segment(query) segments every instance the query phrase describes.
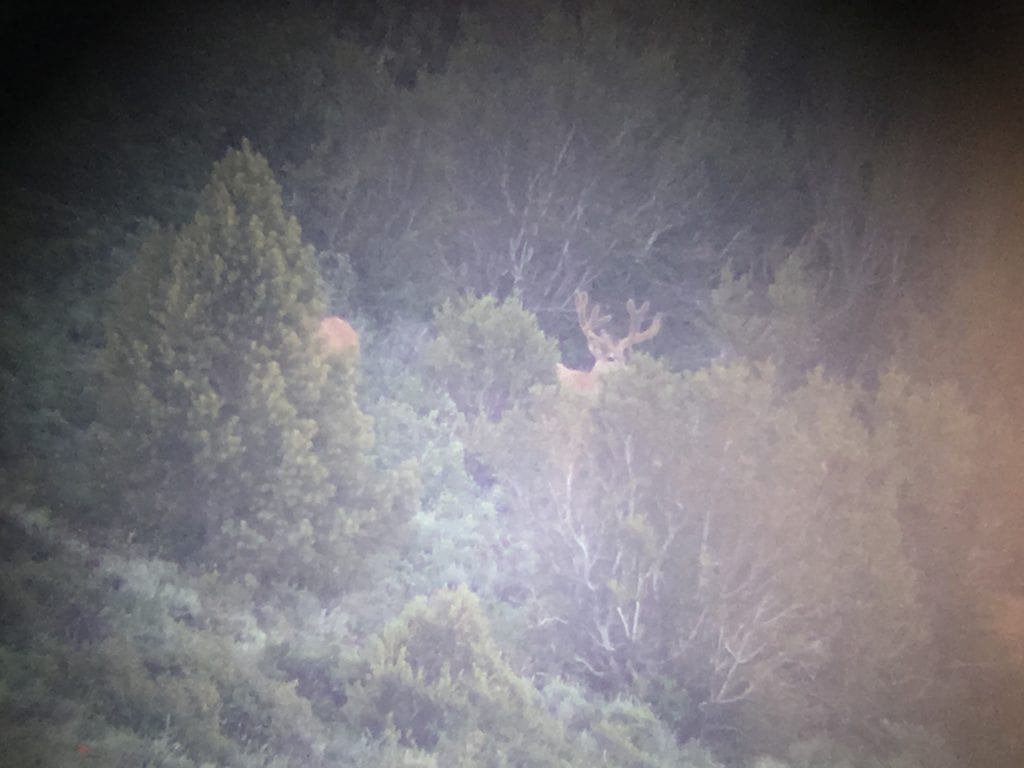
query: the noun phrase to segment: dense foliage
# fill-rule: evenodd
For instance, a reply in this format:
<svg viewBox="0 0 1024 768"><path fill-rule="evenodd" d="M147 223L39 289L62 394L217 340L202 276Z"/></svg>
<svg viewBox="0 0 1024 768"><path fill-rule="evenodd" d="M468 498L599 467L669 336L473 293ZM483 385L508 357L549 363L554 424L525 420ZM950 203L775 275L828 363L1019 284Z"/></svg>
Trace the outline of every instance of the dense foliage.
<svg viewBox="0 0 1024 768"><path fill-rule="evenodd" d="M131 531L157 551L187 560L194 557L227 573L298 583L315 590L341 590L356 570L362 551L403 521L412 503L400 477L377 478L365 458L371 438L370 426L356 404L354 354L330 354L314 331L324 312L312 249L300 242L298 223L284 212L277 186L265 161L245 145L218 164L191 223L178 231L157 234L144 244L134 266L118 285L101 365L104 392L96 436L100 481L115 511L104 521Z"/></svg>
<svg viewBox="0 0 1024 768"><path fill-rule="evenodd" d="M784 15L702 3L598 2L311 4L255 13L229 4L139 26L151 49L97 65L24 104L24 152L4 167L3 248L14 267L0 285L0 728L4 765L551 767L662 768L942 768L961 764L1015 768L1024 762L1024 528L1019 440L1024 424L1020 355L1021 154L994 154L1000 137L962 131L979 107L966 80L948 100L909 67L890 77L896 41L878 38L871 71L830 56L852 43L811 19L819 43L795 65ZM650 300L661 330L642 352L595 371L587 391L559 385L555 367L590 368L573 303L586 290L608 313L591 332L621 339L626 299ZM321 318L340 312L361 331L358 349L332 350L317 334Z"/></svg>

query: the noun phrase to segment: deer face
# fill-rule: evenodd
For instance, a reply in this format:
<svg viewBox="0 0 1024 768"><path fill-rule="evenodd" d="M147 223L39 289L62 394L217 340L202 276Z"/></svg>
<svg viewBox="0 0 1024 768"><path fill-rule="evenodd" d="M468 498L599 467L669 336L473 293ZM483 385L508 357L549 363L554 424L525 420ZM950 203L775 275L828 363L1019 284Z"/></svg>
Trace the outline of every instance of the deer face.
<svg viewBox="0 0 1024 768"><path fill-rule="evenodd" d="M630 347L654 337L661 329L661 316L657 315L644 329L643 324L649 308L649 301L637 308L632 298L627 303L627 310L630 317L629 330L626 336L620 339L613 338L603 327L612 319L607 315L601 315L599 305L590 306L587 292L578 291L574 296L579 325L587 341L588 349L595 360L592 370L586 371L571 369L559 364L556 372L561 385L579 392L595 392L598 388L600 375L604 372L622 367L626 364Z"/></svg>

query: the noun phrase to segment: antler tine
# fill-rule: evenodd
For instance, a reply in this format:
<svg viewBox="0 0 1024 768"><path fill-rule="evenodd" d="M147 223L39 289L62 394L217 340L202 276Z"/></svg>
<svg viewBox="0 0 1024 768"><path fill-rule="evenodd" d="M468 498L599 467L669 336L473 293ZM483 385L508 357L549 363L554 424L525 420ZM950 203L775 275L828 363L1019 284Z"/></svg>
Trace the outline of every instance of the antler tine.
<svg viewBox="0 0 1024 768"><path fill-rule="evenodd" d="M585 329L587 320L587 309L589 298L586 291L578 290L574 293L575 306L580 327Z"/></svg>
<svg viewBox="0 0 1024 768"><path fill-rule="evenodd" d="M629 331L630 335L639 330L644 318L649 310L650 305L649 301L645 301L638 309L634 301L631 297L627 302L626 307L630 317L630 326Z"/></svg>
<svg viewBox="0 0 1024 768"><path fill-rule="evenodd" d="M600 314L600 304L589 305L589 297L587 291L576 291L574 295L579 325L586 336L597 336L600 329L610 321L610 316Z"/></svg>

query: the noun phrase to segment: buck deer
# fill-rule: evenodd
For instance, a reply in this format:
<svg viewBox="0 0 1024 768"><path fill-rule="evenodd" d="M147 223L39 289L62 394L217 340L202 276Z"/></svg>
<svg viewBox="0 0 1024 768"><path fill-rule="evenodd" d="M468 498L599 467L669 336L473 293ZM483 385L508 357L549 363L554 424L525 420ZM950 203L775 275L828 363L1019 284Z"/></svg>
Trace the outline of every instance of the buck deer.
<svg viewBox="0 0 1024 768"><path fill-rule="evenodd" d="M336 316L330 316L322 319L319 326L318 335L323 339L326 350L331 354L340 353L350 350L359 353L359 339L358 334L352 326L345 320Z"/></svg>
<svg viewBox="0 0 1024 768"><path fill-rule="evenodd" d="M557 364L557 378L561 386L582 393L592 393L598 390L602 373L623 367L627 361L630 348L653 337L660 331L662 319L660 313L652 319L646 328L642 328L650 303L645 301L639 308L631 298L626 305L629 316L629 329L627 335L620 339L615 339L603 328L612 317L601 314L600 305L590 305L588 294L583 291L577 291L574 296L578 322L587 342L588 348L595 361L591 370L579 370L566 367L562 363Z"/></svg>

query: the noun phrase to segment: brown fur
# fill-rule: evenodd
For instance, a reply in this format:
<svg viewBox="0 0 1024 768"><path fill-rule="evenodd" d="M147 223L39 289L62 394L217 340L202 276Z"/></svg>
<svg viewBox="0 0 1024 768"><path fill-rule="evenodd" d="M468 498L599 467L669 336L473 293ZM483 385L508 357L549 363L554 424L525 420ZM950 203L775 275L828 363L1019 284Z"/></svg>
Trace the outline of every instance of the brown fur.
<svg viewBox="0 0 1024 768"><path fill-rule="evenodd" d="M329 316L320 321L319 336L324 340L326 349L330 353L340 353L348 350L359 351L359 339L358 334L352 326L345 320L336 316Z"/></svg>

